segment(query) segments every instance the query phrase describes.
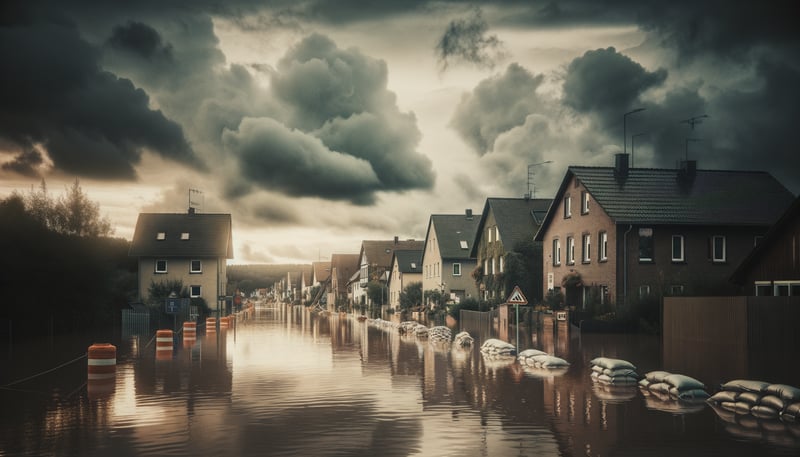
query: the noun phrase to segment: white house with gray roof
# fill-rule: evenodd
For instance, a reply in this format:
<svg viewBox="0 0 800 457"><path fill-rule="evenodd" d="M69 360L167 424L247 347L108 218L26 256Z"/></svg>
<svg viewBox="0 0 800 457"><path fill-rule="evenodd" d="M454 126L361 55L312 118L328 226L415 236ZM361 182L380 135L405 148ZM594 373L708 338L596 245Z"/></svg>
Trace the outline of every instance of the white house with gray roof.
<svg viewBox="0 0 800 457"><path fill-rule="evenodd" d="M450 299L457 302L468 297L477 297L478 290L475 282L471 274L476 265L476 260L470 256L480 218L474 216L471 210L466 210L465 214L447 215L431 215L429 221L422 257L422 270L423 293L430 290L437 290L442 292Z"/></svg>
<svg viewBox="0 0 800 457"><path fill-rule="evenodd" d="M208 306L213 310L216 306L218 297L224 295L227 281L226 269L227 259L233 259L232 223L230 214L201 214L191 210L187 213L143 213L139 214L129 252L129 256L138 257L138 293L140 301L147 301L149 289L152 283L180 280L191 298L203 298Z"/></svg>

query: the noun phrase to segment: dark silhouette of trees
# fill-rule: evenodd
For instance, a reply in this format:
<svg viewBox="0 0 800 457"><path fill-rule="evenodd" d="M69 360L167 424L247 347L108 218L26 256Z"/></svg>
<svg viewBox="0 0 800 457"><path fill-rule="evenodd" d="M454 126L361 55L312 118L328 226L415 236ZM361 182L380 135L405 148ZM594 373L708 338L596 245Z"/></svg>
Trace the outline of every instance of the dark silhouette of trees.
<svg viewBox="0 0 800 457"><path fill-rule="evenodd" d="M58 197L54 197L48 192L46 183L43 179L38 190L32 190L23 198L27 212L48 229L57 233L87 237L106 237L114 234L109 218L100 216L99 204L90 200L83 191L77 178L70 187L66 189L64 194Z"/></svg>

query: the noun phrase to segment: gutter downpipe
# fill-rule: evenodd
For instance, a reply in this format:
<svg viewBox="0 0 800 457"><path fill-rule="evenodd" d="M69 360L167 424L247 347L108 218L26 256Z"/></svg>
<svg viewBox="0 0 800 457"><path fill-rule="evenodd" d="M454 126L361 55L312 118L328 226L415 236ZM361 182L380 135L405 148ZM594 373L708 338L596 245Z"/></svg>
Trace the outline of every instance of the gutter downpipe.
<svg viewBox="0 0 800 457"><path fill-rule="evenodd" d="M633 225L629 224L628 230L624 233L623 238L623 295L626 309L628 305L627 295L628 297L627 291L628 268L627 243L627 238L628 234L632 229Z"/></svg>

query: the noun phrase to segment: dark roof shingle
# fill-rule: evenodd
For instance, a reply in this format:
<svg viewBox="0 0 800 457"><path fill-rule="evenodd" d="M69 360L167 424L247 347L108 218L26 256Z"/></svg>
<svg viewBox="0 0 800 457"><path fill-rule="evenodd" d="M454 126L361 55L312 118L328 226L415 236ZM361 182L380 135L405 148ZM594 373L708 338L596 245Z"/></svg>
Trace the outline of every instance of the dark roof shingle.
<svg viewBox="0 0 800 457"><path fill-rule="evenodd" d="M231 214L196 214L182 213L178 214L164 213L140 213L136 225L129 252L129 256L140 257L158 256L167 257L219 257L229 259L233 258ZM188 233L188 239L182 239L182 233ZM158 239L159 232L164 234L163 239Z"/></svg>

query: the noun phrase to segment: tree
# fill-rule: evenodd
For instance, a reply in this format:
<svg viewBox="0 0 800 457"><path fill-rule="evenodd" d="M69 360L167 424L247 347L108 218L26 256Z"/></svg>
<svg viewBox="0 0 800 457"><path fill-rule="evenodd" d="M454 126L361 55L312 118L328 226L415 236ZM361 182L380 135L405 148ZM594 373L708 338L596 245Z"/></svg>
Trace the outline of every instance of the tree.
<svg viewBox="0 0 800 457"><path fill-rule="evenodd" d="M385 285L377 280L371 280L367 286L367 295L371 302L375 304L384 304L385 290Z"/></svg>
<svg viewBox="0 0 800 457"><path fill-rule="evenodd" d="M43 179L37 192L32 189L24 199L27 211L45 227L60 234L71 235L82 237L108 237L114 233L110 221L107 217L101 217L99 211L99 204L90 200L80 186L79 180L77 178L71 187L67 188L64 194L54 200L48 193L46 183Z"/></svg>
<svg viewBox="0 0 800 457"><path fill-rule="evenodd" d="M401 310L408 310L414 307L419 306L422 300L422 282L413 282L406 286L400 294L399 298Z"/></svg>

